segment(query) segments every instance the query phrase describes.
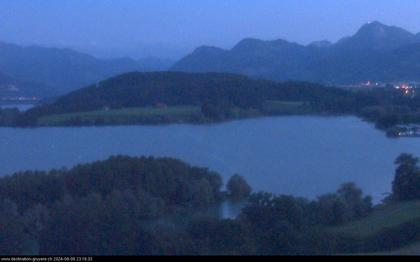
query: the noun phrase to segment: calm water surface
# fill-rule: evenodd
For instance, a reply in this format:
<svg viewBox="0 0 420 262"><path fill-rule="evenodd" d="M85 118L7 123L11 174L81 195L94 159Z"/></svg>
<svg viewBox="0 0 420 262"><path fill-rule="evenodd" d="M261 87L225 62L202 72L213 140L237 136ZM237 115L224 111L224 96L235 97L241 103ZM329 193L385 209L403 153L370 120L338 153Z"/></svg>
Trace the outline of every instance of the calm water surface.
<svg viewBox="0 0 420 262"><path fill-rule="evenodd" d="M0 104L0 108L17 108L21 111L26 111L30 109L35 106L32 104Z"/></svg>
<svg viewBox="0 0 420 262"><path fill-rule="evenodd" d="M353 117L324 118L320 117L278 117L239 121L215 125L196 126L188 125L112 127L86 128L48 128L24 129L0 128L0 176L23 170L44 170L54 168L67 167L100 159L105 159L112 155L121 154L133 156L149 155L175 157L196 165L207 167L220 173L226 181L233 174L238 173L244 176L256 191L262 190L282 194L288 194L313 198L320 194L335 191L340 184L350 181L356 182L366 192L374 196L376 200L381 199L384 193L390 192L395 167L392 163L398 155L404 152L420 155L420 139L412 138L390 139L371 125Z"/></svg>

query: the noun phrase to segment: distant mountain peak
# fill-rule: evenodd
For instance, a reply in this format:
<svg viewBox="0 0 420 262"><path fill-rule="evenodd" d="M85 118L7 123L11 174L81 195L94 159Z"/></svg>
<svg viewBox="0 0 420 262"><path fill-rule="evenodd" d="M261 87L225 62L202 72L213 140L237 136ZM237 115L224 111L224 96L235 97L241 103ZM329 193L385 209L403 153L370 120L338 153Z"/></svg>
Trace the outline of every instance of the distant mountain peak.
<svg viewBox="0 0 420 262"><path fill-rule="evenodd" d="M200 46L194 50L198 52L199 52L211 50L224 50L218 47L206 45L202 45L204 46Z"/></svg>
<svg viewBox="0 0 420 262"><path fill-rule="evenodd" d="M238 43L238 44L234 46L232 50L235 51L246 51L258 48L265 45L265 41L253 38L246 38L242 40Z"/></svg>
<svg viewBox="0 0 420 262"><path fill-rule="evenodd" d="M290 42L285 40L281 39L266 41L253 38L245 38L236 45L231 51L237 53L253 53L261 51L266 51L270 50L276 52L283 51L286 49L303 47L299 45L300 44Z"/></svg>
<svg viewBox="0 0 420 262"><path fill-rule="evenodd" d="M219 54L225 52L225 50L221 48L216 47L212 46L205 45L198 47L193 51L194 52L190 55L199 55L210 56Z"/></svg>
<svg viewBox="0 0 420 262"><path fill-rule="evenodd" d="M310 47L325 48L329 47L333 45L333 43L327 40L320 40L322 41L317 41L313 42L308 45Z"/></svg>
<svg viewBox="0 0 420 262"><path fill-rule="evenodd" d="M376 37L380 38L381 37L385 37L390 33L397 33L411 35L409 32L401 28L393 26L388 26L382 23L377 21L372 21L374 22L369 22L362 26L359 30L356 35L365 34L367 34L372 37Z"/></svg>
<svg viewBox="0 0 420 262"><path fill-rule="evenodd" d="M398 81L403 79L416 80L420 78L418 62L420 55L420 33L416 35L396 26L390 26L377 21L372 21L361 26L357 32L334 43L325 40L303 45L281 39L268 41L251 38L246 38L241 41L230 50L208 47L200 52L197 51L183 58L172 67L174 71L197 72L226 72L247 75L253 77L275 80L290 80L313 81L327 83L353 84L370 79L385 81Z"/></svg>
<svg viewBox="0 0 420 262"><path fill-rule="evenodd" d="M236 45L249 44L261 43L265 41L256 38L248 37L243 39Z"/></svg>
<svg viewBox="0 0 420 262"><path fill-rule="evenodd" d="M387 24L386 26L385 24L380 22L381 21L374 20L376 21L370 21L365 24L365 26L370 26L374 27L376 26L383 27L385 26L386 28Z"/></svg>
<svg viewBox="0 0 420 262"><path fill-rule="evenodd" d="M404 29L394 26L389 26L377 21L373 21L365 24L360 28L354 36L346 38L339 42L339 46L354 49L365 49L388 50L393 49L409 44L416 42L416 36L408 31Z"/></svg>

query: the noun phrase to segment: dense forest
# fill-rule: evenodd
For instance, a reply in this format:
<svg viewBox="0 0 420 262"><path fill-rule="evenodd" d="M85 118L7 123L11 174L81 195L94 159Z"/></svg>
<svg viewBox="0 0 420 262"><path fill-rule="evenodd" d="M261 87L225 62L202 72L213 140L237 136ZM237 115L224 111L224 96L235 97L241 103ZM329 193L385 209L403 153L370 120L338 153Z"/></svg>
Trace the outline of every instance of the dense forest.
<svg viewBox="0 0 420 262"><path fill-rule="evenodd" d="M306 83L279 83L261 80L256 80L246 77L237 75L213 73L203 74L196 74L164 72L160 73L130 73L118 76L102 82L97 85L91 86L69 94L58 99L55 103L42 107L36 108L30 113L49 114L80 112L99 110L104 108L151 107L161 104L169 106L186 105L192 105L201 106L205 104L209 104L220 107L236 107L244 109L261 108L264 102L269 100L292 101L317 101L316 106L328 106L327 102L334 98L340 100L335 102L338 106L341 100L348 98L348 93L342 90Z"/></svg>
<svg viewBox="0 0 420 262"><path fill-rule="evenodd" d="M222 181L219 175L206 169L190 166L178 160L167 158L135 158L118 156L102 161L77 166L69 170L64 169L41 172L28 171L0 178L0 255L204 255L236 254L281 255L329 254L388 251L419 240L420 224L419 219L402 223L390 228L385 228L365 239L358 239L339 232L335 228L367 217L377 210L409 201L420 200L420 178L418 159L411 155L403 154L396 160L397 168L392 194L380 206L373 206L371 199L352 183L344 184L334 193L324 195L314 200L262 192L251 194L251 188L241 176L235 174L227 184L227 192L222 192ZM181 222L171 219L174 214L186 209L206 208L213 203L222 201L227 198L247 200L246 205L237 219L225 219L203 216L184 216Z"/></svg>
<svg viewBox="0 0 420 262"><path fill-rule="evenodd" d="M408 95L403 91L391 87L362 90L349 90L302 82L287 82L281 83L263 80L259 80L237 75L212 73L198 74L162 72L158 73L127 73L79 90L59 98L54 102L36 107L24 113L19 113L9 110L0 111L0 126L39 126L58 125L77 126L88 125L155 124L180 122L197 123L215 122L241 118L274 115L319 114L336 115L350 114L356 115L375 123L378 128L388 129L398 124L420 123L420 97L412 92Z"/></svg>

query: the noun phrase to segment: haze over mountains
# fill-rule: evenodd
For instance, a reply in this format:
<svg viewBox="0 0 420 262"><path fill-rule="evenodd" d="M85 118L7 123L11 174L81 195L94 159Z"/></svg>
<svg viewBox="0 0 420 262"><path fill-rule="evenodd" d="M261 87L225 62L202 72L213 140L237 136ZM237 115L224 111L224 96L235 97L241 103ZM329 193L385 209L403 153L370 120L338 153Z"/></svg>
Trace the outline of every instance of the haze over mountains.
<svg viewBox="0 0 420 262"><path fill-rule="evenodd" d="M346 37L335 43L324 40L305 45L290 42L282 39L270 41L248 38L241 41L230 50L207 46L200 47L173 65L172 61L163 59L151 58L138 60L130 58L102 59L69 49L32 46L26 47L0 42L0 97L38 96L42 98L61 95L119 74L135 71L163 71L168 70L186 72L217 72L241 74L253 77L279 81L290 80L308 81L326 84L353 84L368 80L385 82L402 81L420 81L420 33L414 34L401 28L385 25L379 22L364 24L357 33L350 37Z"/></svg>
<svg viewBox="0 0 420 262"><path fill-rule="evenodd" d="M53 96L63 94L110 77L119 74L131 71L156 71L167 70L170 66L170 61L151 58L138 60L128 58L112 59L99 59L89 55L68 49L48 48L40 47L36 46L24 47L17 45L0 42L0 95L5 96L28 96L32 95L44 97Z"/></svg>
<svg viewBox="0 0 420 262"><path fill-rule="evenodd" d="M5 99L13 99L17 97L24 96L28 99L32 99L38 97L42 97L46 95L51 93L51 89L44 84L32 82L28 82L20 81L15 79L10 76L0 72L0 98Z"/></svg>
<svg viewBox="0 0 420 262"><path fill-rule="evenodd" d="M172 70L176 71L197 72L225 72L242 74L254 77L276 80L298 80L311 81L329 84L351 84L366 80L387 81L409 81L420 80L420 33L416 34L411 33L401 28L385 25L376 21L363 25L355 35L343 39L334 44L327 41L315 42L306 46L284 40L265 41L251 38L244 39L230 50L206 46L199 47L194 52L175 64Z"/></svg>

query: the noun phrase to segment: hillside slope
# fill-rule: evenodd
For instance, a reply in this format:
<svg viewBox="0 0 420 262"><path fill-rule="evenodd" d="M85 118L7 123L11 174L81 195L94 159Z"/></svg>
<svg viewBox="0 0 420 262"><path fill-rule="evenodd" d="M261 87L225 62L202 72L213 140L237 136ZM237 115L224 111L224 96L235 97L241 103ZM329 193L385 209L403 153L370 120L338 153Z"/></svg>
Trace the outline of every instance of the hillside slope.
<svg viewBox="0 0 420 262"><path fill-rule="evenodd" d="M253 79L239 75L216 73L198 74L169 72L151 73L144 73L134 72L121 75L81 89L58 98L55 103L35 108L31 112L42 112L52 114L82 112L97 110L143 107L154 107L158 105L171 106L183 106L187 105L198 106L208 103L220 106L246 108L260 108L264 102L270 100L293 101L299 102L306 101L317 101L321 103L325 102L339 104L341 99L351 99L351 93L342 89L331 88L309 83L290 82L282 83ZM337 101L331 101L333 96Z"/></svg>
<svg viewBox="0 0 420 262"><path fill-rule="evenodd" d="M416 250L416 244L420 239L420 201L413 201L411 202L403 202L391 204L378 208L367 217L361 220L353 222L349 224L337 227L331 229L331 232L341 235L345 239L351 239L360 243L352 247L356 252L362 248L370 253L375 250L380 254L413 254L414 250L418 254L420 250ZM381 253L384 251L388 253Z"/></svg>

